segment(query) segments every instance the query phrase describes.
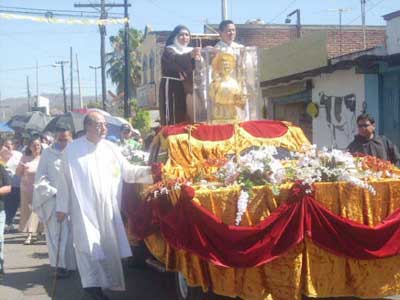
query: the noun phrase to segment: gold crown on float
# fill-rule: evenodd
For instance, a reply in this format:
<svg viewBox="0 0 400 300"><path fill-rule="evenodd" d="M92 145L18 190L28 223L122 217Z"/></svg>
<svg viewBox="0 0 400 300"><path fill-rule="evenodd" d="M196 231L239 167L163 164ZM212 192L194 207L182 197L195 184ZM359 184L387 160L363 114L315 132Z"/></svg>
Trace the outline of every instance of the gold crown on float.
<svg viewBox="0 0 400 300"><path fill-rule="evenodd" d="M219 52L214 58L212 61L212 69L219 73L222 70L223 66L222 62L228 62L232 68L233 69L236 65L236 58L234 55L224 52Z"/></svg>

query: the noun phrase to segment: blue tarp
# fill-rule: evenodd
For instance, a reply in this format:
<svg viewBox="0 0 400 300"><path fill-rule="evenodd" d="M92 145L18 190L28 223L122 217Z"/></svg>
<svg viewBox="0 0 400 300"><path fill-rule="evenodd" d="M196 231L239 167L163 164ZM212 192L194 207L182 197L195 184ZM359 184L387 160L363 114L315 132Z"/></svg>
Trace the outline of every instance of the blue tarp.
<svg viewBox="0 0 400 300"><path fill-rule="evenodd" d="M7 125L6 122L0 122L0 132L9 132L11 133L15 131Z"/></svg>

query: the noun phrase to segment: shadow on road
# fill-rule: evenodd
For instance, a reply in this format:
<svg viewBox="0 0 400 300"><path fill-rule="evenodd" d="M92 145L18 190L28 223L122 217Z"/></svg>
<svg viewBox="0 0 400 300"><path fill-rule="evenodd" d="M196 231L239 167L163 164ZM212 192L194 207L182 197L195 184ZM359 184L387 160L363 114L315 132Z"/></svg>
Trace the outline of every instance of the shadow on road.
<svg viewBox="0 0 400 300"><path fill-rule="evenodd" d="M53 271L47 263L42 265L30 268L21 268L21 272L17 268L7 270L10 271L5 274L1 282L1 286L9 287L19 291L27 297L35 295L40 295L47 294L50 298L53 287ZM79 277L75 272L71 277L67 279L59 280L57 284L56 295L56 300L68 300L73 299L80 300L81 291Z"/></svg>

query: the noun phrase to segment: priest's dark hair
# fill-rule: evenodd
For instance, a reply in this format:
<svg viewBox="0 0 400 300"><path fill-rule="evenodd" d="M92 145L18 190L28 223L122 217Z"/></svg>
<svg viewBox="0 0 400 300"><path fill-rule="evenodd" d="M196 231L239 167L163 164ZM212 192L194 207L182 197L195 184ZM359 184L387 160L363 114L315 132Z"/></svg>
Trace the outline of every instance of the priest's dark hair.
<svg viewBox="0 0 400 300"><path fill-rule="evenodd" d="M5 143L10 141L13 145L14 144L13 139L8 137L4 137L0 138L0 148L4 146Z"/></svg>
<svg viewBox="0 0 400 300"><path fill-rule="evenodd" d="M56 134L61 133L67 132L71 132L72 134L72 130L70 125L68 124L61 124L63 125L56 126L55 130L54 130Z"/></svg>
<svg viewBox="0 0 400 300"><path fill-rule="evenodd" d="M218 30L219 28L219 32L223 32L226 26L230 25L231 24L235 25L233 21L231 20L223 20L219 25Z"/></svg>
<svg viewBox="0 0 400 300"><path fill-rule="evenodd" d="M168 37L166 41L166 46L172 45L173 44L176 37L177 37L181 30L185 30L189 32L189 35L191 35L191 33L189 29L185 26L183 25L179 25L174 28L174 29Z"/></svg>
<svg viewBox="0 0 400 300"><path fill-rule="evenodd" d="M356 121L358 125L359 121L364 120L369 121L371 124L375 124L375 120L371 115L367 113L362 113L364 114L359 115Z"/></svg>

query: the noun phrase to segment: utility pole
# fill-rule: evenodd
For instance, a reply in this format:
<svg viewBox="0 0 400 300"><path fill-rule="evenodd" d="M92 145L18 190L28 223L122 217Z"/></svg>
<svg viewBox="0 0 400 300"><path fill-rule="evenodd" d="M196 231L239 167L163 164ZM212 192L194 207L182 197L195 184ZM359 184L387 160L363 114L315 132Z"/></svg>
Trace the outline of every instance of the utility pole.
<svg viewBox="0 0 400 300"><path fill-rule="evenodd" d="M300 38L301 36L301 20L300 9L297 9L295 10L289 14L287 16L285 20L286 25L287 24L291 23L291 16L295 14L296 14L296 34L297 38Z"/></svg>
<svg viewBox="0 0 400 300"><path fill-rule="evenodd" d="M351 11L351 9L345 8L340 8L338 9L328 9L328 11L337 12L339 13L339 47L339 55L342 55L342 15L343 13Z"/></svg>
<svg viewBox="0 0 400 300"><path fill-rule="evenodd" d="M8 105L2 105L1 102L2 104L1 93L1 89L0 92L0 109L2 113L2 120L3 122L6 121L6 109L8 109L11 107Z"/></svg>
<svg viewBox="0 0 400 300"><path fill-rule="evenodd" d="M129 101L131 97L131 93L129 85L130 79L129 81L130 73L130 60L129 37L129 23L127 22L125 23L124 42L124 62L125 66L124 71L124 90L125 88L124 95L124 117L128 120L131 116L131 108L130 103ZM128 0L124 0L124 17L129 20L128 9Z"/></svg>
<svg viewBox="0 0 400 300"><path fill-rule="evenodd" d="M102 67L100 66L90 66L88 67L94 70L95 78L95 99L96 103L98 102L98 98L97 85L97 69L99 69Z"/></svg>
<svg viewBox="0 0 400 300"><path fill-rule="evenodd" d="M366 10L365 12L366 4L366 0L361 0L361 11L362 21L363 39L363 43L364 51L367 47L366 38Z"/></svg>
<svg viewBox="0 0 400 300"><path fill-rule="evenodd" d="M221 0L221 7L222 17L222 21L228 19L228 5L227 0Z"/></svg>
<svg viewBox="0 0 400 300"><path fill-rule="evenodd" d="M102 102L103 110L107 112L106 101L106 80L105 59L105 43L106 29L105 25L99 25L99 27L101 38L101 47L100 51L101 59L101 71L102 91ZM101 14L100 19L105 19L107 18L107 14L105 8L105 0L101 0Z"/></svg>
<svg viewBox="0 0 400 300"><path fill-rule="evenodd" d="M27 92L27 97L28 111L31 111L31 101L30 103L31 95L29 81L29 76L26 76Z"/></svg>
<svg viewBox="0 0 400 300"><path fill-rule="evenodd" d="M61 67L62 83L63 96L64 106L64 113L68 112L67 103L66 88L65 83L64 68L64 64L70 63L67 61L57 61L54 66L56 67L59 66Z"/></svg>
<svg viewBox="0 0 400 300"><path fill-rule="evenodd" d="M36 60L36 106L38 106L39 100L39 73L38 60Z"/></svg>
<svg viewBox="0 0 400 300"><path fill-rule="evenodd" d="M105 49L105 40L106 30L105 25L99 25L101 45L100 47L101 65L102 90L103 109L106 110L106 82ZM121 7L130 6L130 4L124 3L125 4L110 3L106 3L105 0L101 0L100 3L79 4L74 4L74 7L87 8L100 8L100 19L107 19L107 15L106 8Z"/></svg>
<svg viewBox="0 0 400 300"><path fill-rule="evenodd" d="M70 110L72 111L74 107L73 102L73 69L73 50L71 46L70 48Z"/></svg>
<svg viewBox="0 0 400 300"><path fill-rule="evenodd" d="M78 54L76 54L76 61L77 75L78 85L79 101L79 108L82 109L83 107L82 95L81 88L80 75L79 71Z"/></svg>

